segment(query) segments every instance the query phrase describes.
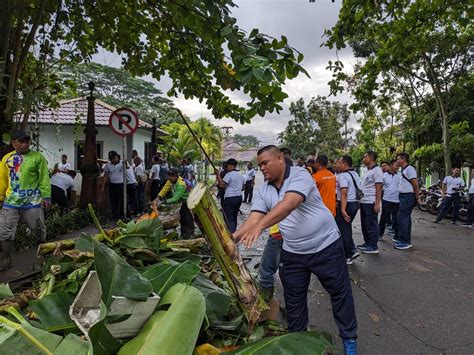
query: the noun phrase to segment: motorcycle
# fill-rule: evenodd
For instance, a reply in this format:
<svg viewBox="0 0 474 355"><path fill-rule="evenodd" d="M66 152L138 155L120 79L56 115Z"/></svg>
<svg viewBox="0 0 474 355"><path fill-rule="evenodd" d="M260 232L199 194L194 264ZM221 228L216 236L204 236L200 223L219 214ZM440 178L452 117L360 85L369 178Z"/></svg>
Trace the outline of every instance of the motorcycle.
<svg viewBox="0 0 474 355"><path fill-rule="evenodd" d="M441 190L436 190L431 193L426 200L426 204L427 210L430 214L437 215L443 203L444 199ZM459 191L461 195L459 212L458 215L458 219L463 222L466 222L468 219L469 195L467 192ZM452 206L450 206L444 218L451 219L452 217Z"/></svg>
<svg viewBox="0 0 474 355"><path fill-rule="evenodd" d="M420 202L417 206L420 210L425 212L428 211L428 201L430 197L434 192L439 190L439 181L438 184L434 184L430 186L427 188L421 188L419 194Z"/></svg>

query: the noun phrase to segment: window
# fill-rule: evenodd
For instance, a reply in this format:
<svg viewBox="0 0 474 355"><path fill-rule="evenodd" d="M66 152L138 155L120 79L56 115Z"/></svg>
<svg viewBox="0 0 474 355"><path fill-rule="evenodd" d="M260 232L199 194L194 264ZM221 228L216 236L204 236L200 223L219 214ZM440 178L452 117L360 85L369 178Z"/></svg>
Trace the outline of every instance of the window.
<svg viewBox="0 0 474 355"><path fill-rule="evenodd" d="M84 141L80 141L75 144L75 167L73 167L77 170L81 170L81 162L83 158L84 154ZM98 141L96 142L97 152L97 158L99 159L103 159L103 143L102 141Z"/></svg>

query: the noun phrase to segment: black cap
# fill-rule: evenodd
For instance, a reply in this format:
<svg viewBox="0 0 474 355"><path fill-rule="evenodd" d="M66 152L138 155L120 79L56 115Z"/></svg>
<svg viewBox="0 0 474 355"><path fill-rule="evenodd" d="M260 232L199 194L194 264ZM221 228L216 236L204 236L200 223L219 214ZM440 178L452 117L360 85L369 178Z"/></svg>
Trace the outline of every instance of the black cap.
<svg viewBox="0 0 474 355"><path fill-rule="evenodd" d="M307 162L309 164L314 164L315 163L315 159L308 159Z"/></svg>
<svg viewBox="0 0 474 355"><path fill-rule="evenodd" d="M28 138L29 139L31 138L29 133L25 131L21 130L15 130L11 132L11 139L14 140L19 140Z"/></svg>
<svg viewBox="0 0 474 355"><path fill-rule="evenodd" d="M119 155L116 151L109 151L108 155L109 159Z"/></svg>
<svg viewBox="0 0 474 355"><path fill-rule="evenodd" d="M232 165L237 166L238 164L237 160L233 158L231 158L227 160L227 164L230 165Z"/></svg>

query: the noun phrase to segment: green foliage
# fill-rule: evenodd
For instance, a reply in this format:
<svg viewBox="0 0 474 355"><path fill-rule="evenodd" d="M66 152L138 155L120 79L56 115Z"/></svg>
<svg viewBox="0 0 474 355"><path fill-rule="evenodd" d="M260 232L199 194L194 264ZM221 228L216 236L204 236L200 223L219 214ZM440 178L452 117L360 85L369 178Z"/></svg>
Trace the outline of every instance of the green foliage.
<svg viewBox="0 0 474 355"><path fill-rule="evenodd" d="M0 102L1 114L6 105L10 122L12 111L8 100L20 90L15 90L19 73L24 67L23 53L27 53L32 46L38 50L34 53L40 61L78 62L89 61L101 47L122 57L122 66L134 76L150 75L158 81L166 75L172 80L168 96L177 96L179 92L187 99L195 98L206 103L215 118L229 117L242 123L249 122L254 116L282 110L281 104L288 95L282 90L284 82L302 73L308 75L300 64L304 56L289 45L286 37L272 38L254 29L249 33L239 28L230 11L236 6L232 0L210 1L166 0L150 0L138 2L134 0L115 1L101 0L92 2L74 1L59 2L30 0L8 8L9 1L2 8L8 16L2 17L2 28L15 28L10 41L2 42L2 52L12 59L12 65L0 65L0 76L3 80L0 97L8 97L7 103ZM235 105L224 91L241 89L249 98L246 106ZM18 74L10 81L8 76L18 70ZM9 82L13 83L12 88L8 87Z"/></svg>
<svg viewBox="0 0 474 355"><path fill-rule="evenodd" d="M326 154L331 157L340 153L344 147L345 143L341 131L349 119L350 115L347 104L342 104L336 101L331 102L324 97L318 96L311 100L309 104L305 106L304 100L300 99L296 102L291 103L290 107L290 111L294 118L290 120L284 131L278 135L282 145L290 148L294 157L317 153Z"/></svg>
<svg viewBox="0 0 474 355"><path fill-rule="evenodd" d="M62 215L58 213L54 212L48 215L45 220L45 223L47 235L47 240L55 238L59 236L84 227L89 225L91 221L87 211L77 209ZM17 250L26 249L37 245L37 240L33 233L29 229L25 223L19 223L15 236L15 247Z"/></svg>
<svg viewBox="0 0 474 355"><path fill-rule="evenodd" d="M261 142L258 138L252 135L248 135L234 134L233 138L232 136L233 141L241 145L242 147L247 148L254 148L259 146Z"/></svg>
<svg viewBox="0 0 474 355"><path fill-rule="evenodd" d="M122 68L116 68L103 65L96 63L89 63L85 64L67 65L60 68L59 73L63 79L72 85L71 89L66 93L66 98L70 98L89 95L88 82L95 82L94 96L115 107L129 107L135 110L139 115L140 119L151 123L153 118L157 118L156 122L158 126L174 122L180 121L179 115L173 108L173 104L171 100L161 96L162 92L151 82L132 76L129 72Z"/></svg>

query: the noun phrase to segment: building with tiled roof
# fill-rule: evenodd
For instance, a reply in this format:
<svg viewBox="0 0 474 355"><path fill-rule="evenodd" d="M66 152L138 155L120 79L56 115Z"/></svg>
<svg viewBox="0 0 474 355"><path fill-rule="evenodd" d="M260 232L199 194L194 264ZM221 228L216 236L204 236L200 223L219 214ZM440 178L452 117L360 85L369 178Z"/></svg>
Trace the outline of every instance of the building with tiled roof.
<svg viewBox="0 0 474 355"><path fill-rule="evenodd" d="M32 133L34 143L47 159L50 168L60 161L62 154L66 154L73 169L80 170L80 161L83 154L83 146L85 138L84 130L87 120L87 108L88 104L86 96L73 99L61 101L59 107L45 109L30 117L28 130ZM114 150L122 154L122 138L112 132L108 125L110 115L116 108L96 98L95 103L95 121L98 132L97 137L97 153L99 159L106 159L109 151ZM149 159L147 152L151 143L152 125L139 119L139 127L134 135L127 137L127 159L129 159L131 150L137 150L140 157ZM167 135L165 131L157 128L157 137ZM16 120L21 121L22 117L19 113Z"/></svg>

